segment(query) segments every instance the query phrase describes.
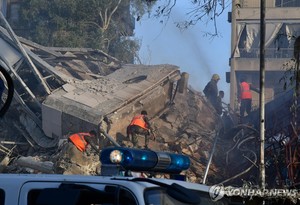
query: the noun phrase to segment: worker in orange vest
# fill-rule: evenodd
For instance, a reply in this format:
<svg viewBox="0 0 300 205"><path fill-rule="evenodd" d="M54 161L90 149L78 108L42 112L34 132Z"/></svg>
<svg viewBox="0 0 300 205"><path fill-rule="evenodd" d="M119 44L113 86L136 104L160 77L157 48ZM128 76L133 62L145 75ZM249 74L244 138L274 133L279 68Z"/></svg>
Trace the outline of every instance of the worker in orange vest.
<svg viewBox="0 0 300 205"><path fill-rule="evenodd" d="M83 132L71 134L68 138L68 142L62 146L61 151L59 155L56 160L54 158L55 164L55 172L59 174L86 174L87 169L85 168L92 165L93 154L91 149L95 150L98 156L100 152L96 145L96 139L97 133L93 130L89 132Z"/></svg>
<svg viewBox="0 0 300 205"><path fill-rule="evenodd" d="M148 148L148 137L149 139L151 132L152 134L152 129L148 118L147 115L147 111L143 110L140 115L135 116L131 121L131 122L127 128L127 137L129 138L131 134L133 146L136 147L138 143L138 135L144 135L145 139L145 148Z"/></svg>
<svg viewBox="0 0 300 205"><path fill-rule="evenodd" d="M251 84L248 83L244 80L246 79L242 77L240 80L240 86L238 92L238 101L240 105L240 117L244 117L244 116L245 111L248 115L251 111L252 107L252 97L251 88Z"/></svg>
<svg viewBox="0 0 300 205"><path fill-rule="evenodd" d="M88 145L89 145L97 152L99 152L99 149L96 147L95 142L97 134L96 131L93 130L88 133L76 133L69 136L69 142L71 142L79 151L84 152L86 151Z"/></svg>

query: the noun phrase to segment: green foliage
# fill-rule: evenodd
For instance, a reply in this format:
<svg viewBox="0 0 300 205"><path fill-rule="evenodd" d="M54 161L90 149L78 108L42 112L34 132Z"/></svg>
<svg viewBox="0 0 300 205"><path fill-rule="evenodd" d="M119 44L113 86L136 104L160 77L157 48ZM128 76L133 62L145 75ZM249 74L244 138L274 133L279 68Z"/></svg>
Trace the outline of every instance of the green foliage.
<svg viewBox="0 0 300 205"><path fill-rule="evenodd" d="M102 50L114 56L127 63L132 63L133 56L139 48L138 42L134 39L130 39L124 40L124 36L133 36L134 22L133 14L143 14L147 5L141 1L136 0L132 1L128 0L43 0L23 0L20 12L20 21L19 28L25 32L17 34L33 41L46 46L69 47L89 47Z"/></svg>

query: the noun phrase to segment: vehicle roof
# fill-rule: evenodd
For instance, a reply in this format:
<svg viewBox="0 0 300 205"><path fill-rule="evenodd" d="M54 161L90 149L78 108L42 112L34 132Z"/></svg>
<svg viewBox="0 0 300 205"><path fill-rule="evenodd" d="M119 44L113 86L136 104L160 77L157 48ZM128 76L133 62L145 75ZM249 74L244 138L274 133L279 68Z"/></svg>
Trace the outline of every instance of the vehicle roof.
<svg viewBox="0 0 300 205"><path fill-rule="evenodd" d="M154 187L159 186L148 182L140 181L129 181L136 178L134 177L110 176L98 176L76 175L70 175L48 174L0 174L0 185L11 184L16 184L14 185L23 184L29 182L40 182L38 181L47 182L64 182L87 183L106 183L113 184L128 185L128 183L138 184L146 188ZM159 182L171 185L171 184L176 183L187 188L202 191L208 192L209 186L201 184L194 183L176 180L160 178L147 178ZM141 179L143 178L138 178Z"/></svg>

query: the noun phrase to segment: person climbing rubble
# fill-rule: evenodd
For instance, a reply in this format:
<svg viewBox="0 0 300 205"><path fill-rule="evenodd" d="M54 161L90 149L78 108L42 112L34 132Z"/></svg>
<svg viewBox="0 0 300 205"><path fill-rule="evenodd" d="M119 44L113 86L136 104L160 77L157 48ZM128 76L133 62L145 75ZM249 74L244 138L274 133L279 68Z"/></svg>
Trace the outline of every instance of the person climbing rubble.
<svg viewBox="0 0 300 205"><path fill-rule="evenodd" d="M100 152L95 144L96 137L97 135L96 131L93 130L88 133L77 133L73 134L68 138L69 142L81 152L83 152L82 153L86 151L89 144L96 152Z"/></svg>
<svg viewBox="0 0 300 205"><path fill-rule="evenodd" d="M251 112L252 108L252 94L251 90L255 91L255 92L259 93L259 90L253 87L250 83L246 82L246 81L245 77L241 77L240 82L240 84L238 88L238 102L240 106L240 117L243 118L246 111L247 115Z"/></svg>
<svg viewBox="0 0 300 205"><path fill-rule="evenodd" d="M99 130L100 134L102 132L107 132L105 133L109 134L109 130L110 132L112 122L111 119L109 119L106 115L101 122L100 121L98 128L99 126Z"/></svg>
<svg viewBox="0 0 300 205"><path fill-rule="evenodd" d="M98 125L99 139L99 145L101 145L101 149L102 148L108 145L110 140L109 132L111 128L112 121L113 120L109 119L106 115L100 122Z"/></svg>
<svg viewBox="0 0 300 205"><path fill-rule="evenodd" d="M85 171L88 167L90 167L93 162L92 155L97 156L100 152L96 144L96 138L97 134L95 130L91 130L91 131L87 133L83 132L71 134L68 138L68 142L64 146L60 155L56 163L57 173L62 174L86 174Z"/></svg>
<svg viewBox="0 0 300 205"><path fill-rule="evenodd" d="M211 79L210 82L208 82L203 91L203 92L205 95L205 96L214 108L218 109L217 108L217 102L218 92L218 88L217 84L220 79L220 76L217 74L213 74Z"/></svg>
<svg viewBox="0 0 300 205"><path fill-rule="evenodd" d="M220 90L219 93L218 97L217 98L216 110L219 115L222 115L223 113L222 99L224 98L224 91Z"/></svg>
<svg viewBox="0 0 300 205"><path fill-rule="evenodd" d="M134 148L138 146L138 135L144 135L145 139L145 148L148 148L148 143L150 135L152 134L152 135L154 139L154 137L151 125L147 116L147 111L143 110L140 115L134 116L131 122L127 128L127 138L130 138L130 134L131 136L131 140L133 144Z"/></svg>

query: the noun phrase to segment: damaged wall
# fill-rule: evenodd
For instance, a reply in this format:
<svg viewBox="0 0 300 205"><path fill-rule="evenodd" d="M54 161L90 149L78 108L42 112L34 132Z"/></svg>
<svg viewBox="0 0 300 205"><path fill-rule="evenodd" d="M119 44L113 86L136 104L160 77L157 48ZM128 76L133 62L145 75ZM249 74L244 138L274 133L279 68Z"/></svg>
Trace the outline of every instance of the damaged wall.
<svg viewBox="0 0 300 205"><path fill-rule="evenodd" d="M177 66L169 65L143 66L145 65L124 65L122 68L109 75L94 80L72 81L66 85L49 95L43 103L42 113L43 119L43 129L48 137L56 136L61 137L66 134L77 132L88 131L92 129L96 129L103 116L109 115L113 121L112 130L112 134L124 130L134 115L142 110L147 108L149 113L153 116L165 108L170 101L174 82L180 78L179 68Z"/></svg>

